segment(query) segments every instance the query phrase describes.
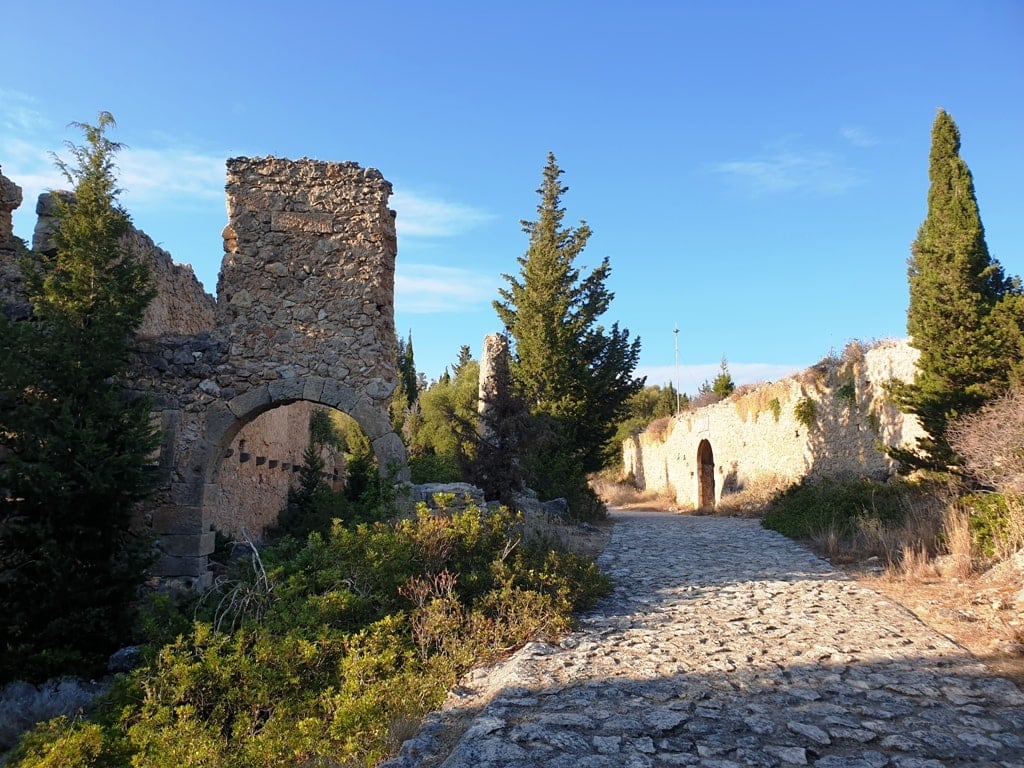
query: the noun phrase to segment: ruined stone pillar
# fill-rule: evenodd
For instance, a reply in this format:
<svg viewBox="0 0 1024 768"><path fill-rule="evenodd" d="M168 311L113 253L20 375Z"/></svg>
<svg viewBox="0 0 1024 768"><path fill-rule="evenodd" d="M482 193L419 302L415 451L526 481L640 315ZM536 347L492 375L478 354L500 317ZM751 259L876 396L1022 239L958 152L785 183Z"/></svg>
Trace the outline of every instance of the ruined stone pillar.
<svg viewBox="0 0 1024 768"><path fill-rule="evenodd" d="M493 432L493 419L487 417L492 413L493 404L496 403L502 387L507 387L509 382L509 348L507 336L501 334L490 334L484 339L480 365L478 395L479 431L481 438L486 442L492 442L496 436Z"/></svg>
<svg viewBox="0 0 1024 768"><path fill-rule="evenodd" d="M14 308L26 303L21 289L22 283L17 263L17 244L13 234L12 214L22 203L22 189L0 172L0 306L10 315L18 315Z"/></svg>

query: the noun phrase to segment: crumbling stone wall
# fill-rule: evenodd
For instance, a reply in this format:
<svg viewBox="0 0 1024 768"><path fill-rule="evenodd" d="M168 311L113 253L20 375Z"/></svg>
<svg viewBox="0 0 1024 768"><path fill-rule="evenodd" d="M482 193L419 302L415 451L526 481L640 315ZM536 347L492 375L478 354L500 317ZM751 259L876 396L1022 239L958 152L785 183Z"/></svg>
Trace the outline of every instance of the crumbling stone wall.
<svg viewBox="0 0 1024 768"><path fill-rule="evenodd" d="M213 529L240 539L245 536L254 541L262 540L268 528L274 526L281 511L287 503L289 492L295 485L310 435L309 425L312 412L318 407L304 400L263 413L244 426L223 452L218 480L206 501ZM344 487L345 465L344 454L329 445L319 449L324 462L324 481L335 491Z"/></svg>
<svg viewBox="0 0 1024 768"><path fill-rule="evenodd" d="M880 446L913 447L923 432L915 417L903 414L888 402L884 386L893 379L912 381L918 352L906 341L889 340L865 350L852 344L841 358L828 359L798 375L738 393L718 403L654 423L647 431L626 440L623 445L623 469L634 477L638 488L672 494L683 509L707 506L701 491L711 492L716 505L731 495L752 487L781 489L806 477L870 476L884 478L895 472L895 464ZM810 428L798 418L796 405L809 400L815 417ZM702 467L713 470L713 479L702 475Z"/></svg>
<svg viewBox="0 0 1024 768"><path fill-rule="evenodd" d="M215 299L205 291L189 265L175 263L167 251L158 247L148 235L133 227L124 238L123 244L133 257L149 266L151 280L157 295L147 308L138 332L139 337L146 338L170 335L195 334L211 330L214 326ZM37 221L33 235L32 250L42 253L54 252L53 235L58 222L56 202L52 193L44 193L39 196L36 207ZM66 191L58 191L56 195L73 204L75 195Z"/></svg>
<svg viewBox="0 0 1024 768"><path fill-rule="evenodd" d="M4 176L0 167L0 306L11 316L17 317L26 315L28 308L21 286L21 278L17 263L17 242L13 233L12 213L21 205L23 197L21 188L10 179Z"/></svg>
<svg viewBox="0 0 1024 768"><path fill-rule="evenodd" d="M379 172L356 164L270 158L235 158L228 161L228 223L224 231L224 255L216 303L202 291L189 268L179 268L141 232L132 233L130 245L150 258L160 296L151 309L135 347L130 378L132 394L149 397L164 439L156 461L164 482L147 516L162 554L152 573L193 587L209 583L208 556L213 551L215 527L235 531L263 529L280 508L298 456L308 443L308 408L292 410L297 402L335 408L352 416L370 439L379 465L398 480L408 479L404 445L391 429L387 402L396 385L393 297L397 244L393 212L387 206L392 187ZM0 245L10 241L9 211L17 207L21 192L4 181L0 196ZM54 220L45 197L36 242L44 248ZM13 263L13 248L0 252L0 266Z"/></svg>

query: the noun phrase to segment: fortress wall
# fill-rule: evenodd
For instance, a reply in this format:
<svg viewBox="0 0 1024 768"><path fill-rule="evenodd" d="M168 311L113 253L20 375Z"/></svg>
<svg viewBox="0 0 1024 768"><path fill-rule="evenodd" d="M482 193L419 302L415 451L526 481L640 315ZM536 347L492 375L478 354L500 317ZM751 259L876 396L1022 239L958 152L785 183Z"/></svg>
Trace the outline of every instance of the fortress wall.
<svg viewBox="0 0 1024 768"><path fill-rule="evenodd" d="M700 445L706 440L713 456L714 498L716 504L751 486L783 488L806 477L869 476L883 478L892 475L896 466L881 446L911 447L923 432L914 418L903 414L886 401L885 384L893 379L912 379L917 353L906 341L883 341L866 350L851 345L841 358L830 358L796 376L736 393L719 403L654 423L648 430L623 442L624 471L633 475L639 488L673 495L683 508L702 507ZM797 404L805 400L813 403L814 419L809 429L797 416Z"/></svg>

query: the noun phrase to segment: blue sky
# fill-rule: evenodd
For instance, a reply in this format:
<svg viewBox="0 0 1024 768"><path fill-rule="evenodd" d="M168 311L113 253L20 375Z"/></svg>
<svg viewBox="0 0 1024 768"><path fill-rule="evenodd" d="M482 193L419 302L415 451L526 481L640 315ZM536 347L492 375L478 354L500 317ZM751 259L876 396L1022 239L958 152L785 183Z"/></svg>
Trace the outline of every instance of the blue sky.
<svg viewBox="0 0 1024 768"><path fill-rule="evenodd" d="M48 153L82 137L66 125L110 110L119 124L112 137L128 145L119 160L124 202L135 222L214 291L222 253L224 160L238 155L350 160L379 169L394 184L399 236L395 321L400 334L412 333L417 367L433 380L467 343L477 356L484 335L501 330L491 304L528 244L518 222L534 217L545 154L552 150L564 170L566 221L586 220L594 232L579 264L593 266L609 256L615 299L607 316L643 339L639 372L658 385L675 379L674 328L679 327L679 377L686 392L714 375L724 355L737 383L775 378L808 366L847 341L904 336L908 248L925 214L930 129L938 106L950 112L962 132L962 154L973 172L989 248L1011 274L1024 273L1024 3L1019 0L623 2L454 2L276 2L270 1L89 2L7 3L3 13L4 63L0 73L0 167L27 192L14 232L30 239L35 194L60 184Z"/></svg>

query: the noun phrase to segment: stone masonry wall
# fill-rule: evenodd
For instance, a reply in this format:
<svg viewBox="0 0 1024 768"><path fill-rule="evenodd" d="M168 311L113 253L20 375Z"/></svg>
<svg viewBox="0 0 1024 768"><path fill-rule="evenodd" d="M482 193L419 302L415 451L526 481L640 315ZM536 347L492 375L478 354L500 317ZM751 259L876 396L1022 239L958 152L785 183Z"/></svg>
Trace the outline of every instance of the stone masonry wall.
<svg viewBox="0 0 1024 768"><path fill-rule="evenodd" d="M227 162L228 225L224 230L225 254L218 284L218 325L232 337L231 356L242 375L251 370L263 381L269 367L285 378L311 374L354 382L371 397L387 397L393 389L395 337L393 315L394 263L397 247L393 212L386 207L392 186L374 169L364 169L353 163L330 163L308 160L234 158Z"/></svg>
<svg viewBox="0 0 1024 768"><path fill-rule="evenodd" d="M124 245L134 257L149 266L151 279L157 295L147 308L137 335L144 338L172 335L195 334L211 330L214 326L215 299L205 291L189 265L175 263L167 251L158 247L148 235L133 227L124 238ZM39 195L36 207L37 221L33 236L33 250L47 254L53 250L53 234L57 224L57 212L53 197L49 192ZM65 199L73 202L74 196L69 192L59 192Z"/></svg>
<svg viewBox="0 0 1024 768"><path fill-rule="evenodd" d="M318 407L308 402L301 401L265 412L245 425L222 455L218 481L207 500L213 529L239 538L246 536L256 542L263 538L267 528L274 525L287 502L289 490L297 484L297 474L303 462L303 454L309 442L311 413ZM336 490L344 486L344 456L329 446L320 450L325 463L324 479Z"/></svg>
<svg viewBox="0 0 1024 768"><path fill-rule="evenodd" d="M217 304L201 288L188 267L179 267L142 232L132 232L129 245L149 260L159 293L137 338L129 377L131 393L148 397L164 439L156 459L164 482L146 516L162 554L151 573L190 586L209 584L208 556L213 550L215 529L257 536L277 516L308 438L308 411L315 406L335 408L352 416L369 438L380 466L407 480L404 445L390 427L388 400L396 384L393 297L397 244L393 212L387 206L392 187L379 172L356 164L270 158L235 158L228 161L227 202L228 214ZM0 176L0 302L9 314L19 293L9 217L22 198L16 185ZM49 194L43 202L35 243L45 248L54 224ZM330 468L343 471L342 458L326 457Z"/></svg>
<svg viewBox="0 0 1024 768"><path fill-rule="evenodd" d="M21 204L23 197L21 188L10 179L4 176L0 167L0 307L10 315L17 317L25 314L28 309L21 287L21 279L16 260L17 245L13 232L12 214Z"/></svg>
<svg viewBox="0 0 1024 768"><path fill-rule="evenodd" d="M870 476L882 478L892 475L896 465L879 446L912 447L923 432L914 417L904 415L887 402L884 385L893 379L912 380L918 352L905 341L883 341L866 350L851 344L840 358L828 359L796 376L737 393L719 403L652 424L648 430L623 442L624 471L633 475L639 488L675 495L677 503L684 508L701 507L701 456L713 456L715 504L749 487L781 488L807 477ZM813 403L814 419L810 430L796 416L796 405L804 399Z"/></svg>

